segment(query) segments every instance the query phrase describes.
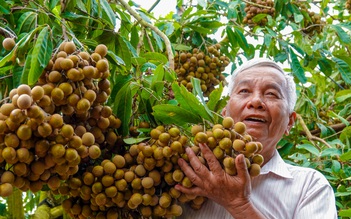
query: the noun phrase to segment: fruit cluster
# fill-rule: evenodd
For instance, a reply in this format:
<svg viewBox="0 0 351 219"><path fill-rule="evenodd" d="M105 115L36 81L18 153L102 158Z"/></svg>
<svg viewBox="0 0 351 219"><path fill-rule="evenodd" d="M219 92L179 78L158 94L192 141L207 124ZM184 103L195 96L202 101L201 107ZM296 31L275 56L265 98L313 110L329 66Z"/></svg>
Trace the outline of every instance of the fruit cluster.
<svg viewBox="0 0 351 219"><path fill-rule="evenodd" d="M321 33L325 24L325 21L322 21L320 15L312 11L308 10L308 7L309 5L303 2L294 2L294 3L300 10L306 14L308 14L309 18L305 18L304 20L302 32L310 36L311 36L315 33Z"/></svg>
<svg viewBox="0 0 351 219"><path fill-rule="evenodd" d="M177 79L178 83L184 85L190 92L194 88L191 82L191 78L194 77L201 81L201 89L204 95L204 96L208 96L215 88L220 82L226 83L225 77L222 73L229 64L229 58L225 56L220 54L220 44L217 44L206 47L206 52L201 51L196 48L191 52L186 52L186 51L175 54L175 71L178 77Z"/></svg>
<svg viewBox="0 0 351 219"><path fill-rule="evenodd" d="M84 173L68 180L55 190L56 193L71 196L63 202L63 207L73 218L112 218L123 217L143 218L154 217L167 218L182 215L182 205L187 204L196 209L200 209L207 198L187 195L183 194L174 188L177 183L189 188L194 186L177 164L179 157L189 161L184 148L189 147L193 150L201 161L206 165L206 161L202 156L198 145L200 142L205 143L210 147L217 158L223 165L224 170L231 175L236 175L235 162L235 157L241 153L245 155L251 176L257 176L260 171L260 166L263 162L263 158L259 153L263 146L258 142L253 142L250 136L246 133L244 124L240 122L235 123L230 117L224 119L222 124L217 124L206 131L199 125L192 126L190 136L181 133L180 129L174 126L170 127L158 126L150 131L150 140L131 145L124 154L116 154L110 159L104 159L100 164L87 167Z"/></svg>
<svg viewBox="0 0 351 219"><path fill-rule="evenodd" d="M260 14L264 14L269 15L273 17L275 16L275 12L274 3L272 0L250 0L252 1L246 3L245 9L246 14L243 20L243 23L252 26L265 26L268 20L267 17L265 17L256 22L256 21L252 19L257 15Z"/></svg>
<svg viewBox="0 0 351 219"><path fill-rule="evenodd" d="M345 8L347 9L350 14L351 14L351 0L347 0L345 4Z"/></svg>
<svg viewBox="0 0 351 219"><path fill-rule="evenodd" d="M105 45L97 45L94 53L83 52L77 51L73 42L63 42L60 47L58 53L53 56L34 88L23 84L10 91L8 103L4 103L0 108L0 155L1 173L0 196L5 197L11 194L14 186L23 191L30 190L34 192L41 190L45 184L52 189L58 188L62 181L68 180L84 168L85 163L100 157L103 149L109 150L116 146L119 137L114 130L121 125L121 121L112 114L112 109L104 104L110 92L108 77L108 62L104 57L108 51Z"/></svg>

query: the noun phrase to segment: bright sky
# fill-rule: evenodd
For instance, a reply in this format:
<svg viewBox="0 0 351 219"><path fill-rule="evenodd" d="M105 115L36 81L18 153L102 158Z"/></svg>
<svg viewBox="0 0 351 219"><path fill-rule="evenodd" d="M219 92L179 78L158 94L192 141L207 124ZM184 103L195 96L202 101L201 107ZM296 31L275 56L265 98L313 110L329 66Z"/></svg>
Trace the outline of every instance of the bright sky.
<svg viewBox="0 0 351 219"><path fill-rule="evenodd" d="M177 0L161 0L153 10L152 12L155 14L155 17L159 17L161 15L167 15L169 12L177 10L176 9L176 4ZM143 8L147 10L151 8L154 3L157 1L155 0L134 0L135 3L139 4L141 8Z"/></svg>

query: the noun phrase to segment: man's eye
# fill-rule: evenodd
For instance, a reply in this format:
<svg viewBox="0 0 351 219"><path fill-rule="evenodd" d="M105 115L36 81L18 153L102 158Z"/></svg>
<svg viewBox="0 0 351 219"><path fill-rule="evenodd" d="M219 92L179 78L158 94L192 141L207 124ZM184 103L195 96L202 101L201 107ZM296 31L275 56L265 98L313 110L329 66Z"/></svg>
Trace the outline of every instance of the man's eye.
<svg viewBox="0 0 351 219"><path fill-rule="evenodd" d="M248 90L246 89L242 89L238 92L241 93L248 93Z"/></svg>

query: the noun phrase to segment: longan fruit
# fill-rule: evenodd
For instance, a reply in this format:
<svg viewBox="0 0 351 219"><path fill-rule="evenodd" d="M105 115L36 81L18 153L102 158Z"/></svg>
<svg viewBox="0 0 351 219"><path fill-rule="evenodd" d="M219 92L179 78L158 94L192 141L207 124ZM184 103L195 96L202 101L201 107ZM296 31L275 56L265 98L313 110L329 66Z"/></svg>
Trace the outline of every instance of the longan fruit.
<svg viewBox="0 0 351 219"><path fill-rule="evenodd" d="M32 136L32 131L31 127L25 124L21 124L23 125L20 125L16 132L17 135L20 140L29 140Z"/></svg>
<svg viewBox="0 0 351 219"><path fill-rule="evenodd" d="M90 132L87 132L83 134L81 138L82 140L82 144L86 146L90 146L94 144L95 143L95 139L94 135Z"/></svg>
<svg viewBox="0 0 351 219"><path fill-rule="evenodd" d="M19 96L23 94L31 95L31 90L30 86L25 84L22 84L18 86L17 89L17 93Z"/></svg>
<svg viewBox="0 0 351 219"><path fill-rule="evenodd" d="M93 145L88 148L89 152L89 156L91 159L95 159L99 158L101 154L101 150L99 146L95 145Z"/></svg>
<svg viewBox="0 0 351 219"><path fill-rule="evenodd" d="M253 163L249 168L249 172L250 176L254 177L259 175L260 174L260 170L261 168L259 164Z"/></svg>
<svg viewBox="0 0 351 219"><path fill-rule="evenodd" d="M68 54L70 54L76 51L76 47L75 45L71 40L70 42L66 42L63 47L63 50Z"/></svg>
<svg viewBox="0 0 351 219"><path fill-rule="evenodd" d="M240 134L244 134L246 131L246 125L242 122L236 122L234 126L234 130L238 133Z"/></svg>
<svg viewBox="0 0 351 219"><path fill-rule="evenodd" d="M109 69L109 65L107 60L103 59L99 60L96 64L96 67L99 72L104 72L108 70Z"/></svg>
<svg viewBox="0 0 351 219"><path fill-rule="evenodd" d="M102 44L98 44L100 45L97 45L94 51L94 52L98 54L102 57L106 56L108 49L106 46L107 45Z"/></svg>
<svg viewBox="0 0 351 219"><path fill-rule="evenodd" d="M9 116L11 112L15 109L15 105L11 103L6 103L2 105L1 105L0 109L0 113L4 115L5 116Z"/></svg>
<svg viewBox="0 0 351 219"><path fill-rule="evenodd" d="M222 122L223 127L227 129L231 129L234 125L234 120L230 117L225 117Z"/></svg>
<svg viewBox="0 0 351 219"><path fill-rule="evenodd" d="M27 94L23 94L19 96L17 100L17 104L18 108L23 109L28 109L32 104L32 98Z"/></svg>
<svg viewBox="0 0 351 219"><path fill-rule="evenodd" d="M34 86L31 90L31 95L33 100L35 101L39 101L44 95L44 89L40 86Z"/></svg>
<svg viewBox="0 0 351 219"><path fill-rule="evenodd" d="M13 192L13 188L12 184L8 183L4 183L0 185L0 196L2 197L6 197L10 196Z"/></svg>
<svg viewBox="0 0 351 219"><path fill-rule="evenodd" d="M195 136L195 141L199 143L207 143L208 141L208 135L207 137L206 133L202 132L198 132Z"/></svg>
<svg viewBox="0 0 351 219"><path fill-rule="evenodd" d="M245 142L243 140L239 139L235 139L233 143L233 149L236 151L241 152L245 150Z"/></svg>
<svg viewBox="0 0 351 219"><path fill-rule="evenodd" d="M150 177L144 177L141 182L141 183L143 187L144 188L148 189L154 186L154 180Z"/></svg>
<svg viewBox="0 0 351 219"><path fill-rule="evenodd" d="M9 37L5 38L2 42L2 45L5 50L9 51L13 49L15 47L16 43L14 39Z"/></svg>

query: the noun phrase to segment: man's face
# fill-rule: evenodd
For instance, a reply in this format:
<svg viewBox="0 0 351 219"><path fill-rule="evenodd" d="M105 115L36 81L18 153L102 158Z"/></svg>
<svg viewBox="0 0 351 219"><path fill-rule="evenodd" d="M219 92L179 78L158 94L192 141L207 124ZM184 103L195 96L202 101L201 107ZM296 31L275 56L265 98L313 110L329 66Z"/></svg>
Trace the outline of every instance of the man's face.
<svg viewBox="0 0 351 219"><path fill-rule="evenodd" d="M284 133L288 134L289 131L294 122L296 116L295 112L289 114L288 95L285 79L281 72L274 68L266 66L264 67L253 67L242 72L240 72L236 79L233 90L231 94L229 102L223 112L223 116L229 116L233 118L235 122L241 121L246 124L248 134L252 136L255 141L260 141L263 145L263 149L262 153L266 159L270 159L273 154L276 145Z"/></svg>

